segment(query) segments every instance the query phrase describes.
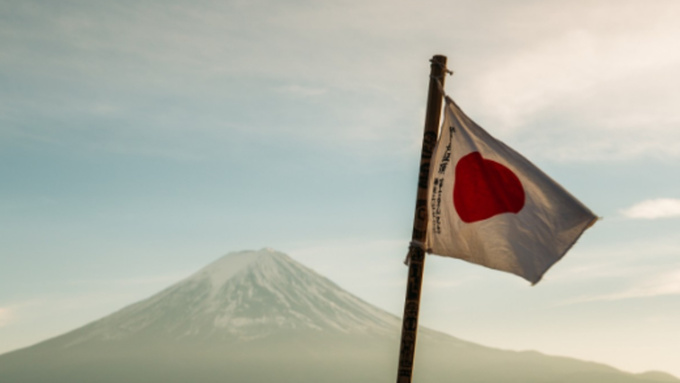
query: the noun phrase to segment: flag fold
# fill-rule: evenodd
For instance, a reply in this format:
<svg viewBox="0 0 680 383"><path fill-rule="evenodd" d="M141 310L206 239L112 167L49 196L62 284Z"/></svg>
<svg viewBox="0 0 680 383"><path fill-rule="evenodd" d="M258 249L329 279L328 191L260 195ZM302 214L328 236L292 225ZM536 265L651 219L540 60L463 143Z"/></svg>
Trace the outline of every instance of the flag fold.
<svg viewBox="0 0 680 383"><path fill-rule="evenodd" d="M557 183L521 155L489 134L464 114L451 98L446 97L445 114L440 136L433 154L430 172L428 209L429 219L426 247L433 254L461 259L491 268L516 274L535 284L552 265L561 259L582 234L598 219L592 212Z"/></svg>

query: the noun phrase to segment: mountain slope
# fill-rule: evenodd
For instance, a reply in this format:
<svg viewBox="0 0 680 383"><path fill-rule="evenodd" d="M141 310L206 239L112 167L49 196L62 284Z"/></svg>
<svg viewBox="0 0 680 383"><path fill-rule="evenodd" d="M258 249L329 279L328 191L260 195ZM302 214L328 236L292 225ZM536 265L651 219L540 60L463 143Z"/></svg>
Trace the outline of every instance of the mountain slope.
<svg viewBox="0 0 680 383"><path fill-rule="evenodd" d="M266 337L274 333L309 330L348 333L384 333L386 328L391 328L398 323L397 319L348 293L325 278L297 263L284 254L268 250L256 252L241 252L228 255L154 296L124 309L60 339L60 344L69 347L92 341L120 341L131 338L137 338L180 341L201 340L219 341L223 340L242 341Z"/></svg>
<svg viewBox="0 0 680 383"><path fill-rule="evenodd" d="M281 253L266 249L229 254L159 293L81 328L31 347L0 356L0 382L165 382L330 382L393 382L396 374L400 320L352 295L325 278ZM420 329L414 379L418 382L460 381L465 382L568 382L572 381L605 383L680 382L672 377L659 373L639 375L626 374L608 366L528 352L501 351L473 344L427 329Z"/></svg>

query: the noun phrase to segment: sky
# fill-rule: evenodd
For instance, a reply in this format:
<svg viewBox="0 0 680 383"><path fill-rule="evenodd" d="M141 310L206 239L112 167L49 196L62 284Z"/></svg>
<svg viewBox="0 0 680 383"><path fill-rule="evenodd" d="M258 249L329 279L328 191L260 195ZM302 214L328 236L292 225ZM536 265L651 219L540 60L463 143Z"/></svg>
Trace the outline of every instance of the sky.
<svg viewBox="0 0 680 383"><path fill-rule="evenodd" d="M0 313L0 353L27 346L83 325L157 292L229 252L270 247L286 253L374 305L401 315L407 270L403 263L411 233L430 57L445 54L453 74L446 79L446 91L473 120L541 168L602 218L535 287L515 276L452 259L427 257L420 323L473 342L510 350L531 350L606 363L625 371L661 370L680 376L680 165L680 2L674 0L558 1L440 1L398 2L383 0L280 1L266 0L72 1L0 0Z"/></svg>

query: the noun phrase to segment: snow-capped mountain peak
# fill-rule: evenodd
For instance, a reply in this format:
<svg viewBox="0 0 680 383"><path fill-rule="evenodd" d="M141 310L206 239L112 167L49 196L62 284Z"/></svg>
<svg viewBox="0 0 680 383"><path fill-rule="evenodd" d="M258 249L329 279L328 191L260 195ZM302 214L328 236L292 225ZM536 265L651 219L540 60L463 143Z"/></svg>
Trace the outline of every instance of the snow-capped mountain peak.
<svg viewBox="0 0 680 383"><path fill-rule="evenodd" d="M265 258L280 257L287 257L286 255L269 248L267 248L257 251L244 251L227 254L216 261L208 265L191 276L186 280L193 280L207 278L209 279L214 289L218 289L223 285L231 278L254 263L261 262L267 262Z"/></svg>
<svg viewBox="0 0 680 383"><path fill-rule="evenodd" d="M106 341L139 338L186 340L190 339L247 341L287 332L311 331L328 333L361 334L374 334L395 333L400 324L397 318L365 302L342 289L326 278L303 266L284 254L270 249L264 249L257 251L245 251L228 254L174 285L147 299L127 307L109 316L66 335L65 346L71 347L88 341Z"/></svg>

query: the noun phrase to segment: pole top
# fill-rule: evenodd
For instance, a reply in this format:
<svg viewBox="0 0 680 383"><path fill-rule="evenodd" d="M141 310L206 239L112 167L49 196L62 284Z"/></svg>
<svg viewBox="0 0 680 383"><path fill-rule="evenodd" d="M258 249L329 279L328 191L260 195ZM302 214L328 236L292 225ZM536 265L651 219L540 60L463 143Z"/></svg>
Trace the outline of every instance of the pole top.
<svg viewBox="0 0 680 383"><path fill-rule="evenodd" d="M444 69L446 68L447 61L447 57L443 55L435 55L430 59L431 67L438 66Z"/></svg>
<svg viewBox="0 0 680 383"><path fill-rule="evenodd" d="M434 55L430 60L431 64L431 68L439 67L443 76L445 72L446 73L453 75L453 71L448 69L447 66L447 57L443 55Z"/></svg>

